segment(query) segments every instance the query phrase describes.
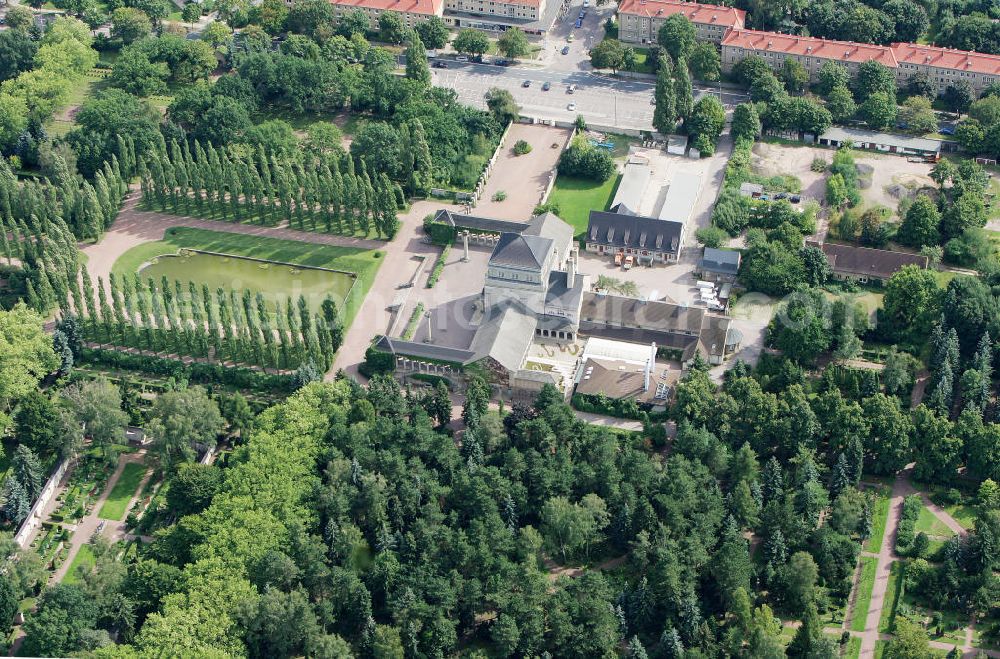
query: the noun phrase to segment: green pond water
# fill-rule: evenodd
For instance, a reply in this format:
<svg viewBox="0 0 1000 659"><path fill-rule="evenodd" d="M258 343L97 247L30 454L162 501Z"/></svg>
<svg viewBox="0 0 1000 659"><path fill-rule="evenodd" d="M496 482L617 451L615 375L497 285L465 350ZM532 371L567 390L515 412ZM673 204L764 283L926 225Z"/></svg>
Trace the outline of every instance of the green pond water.
<svg viewBox="0 0 1000 659"><path fill-rule="evenodd" d="M330 296L341 310L355 278L351 274L281 264L265 263L245 258L183 251L180 255L162 255L139 270L144 280L149 276L158 284L164 275L168 280L193 281L199 286L206 284L213 293L220 287L227 291L234 290L240 295L244 289L262 293L270 306L289 297L296 301L302 294L312 311L318 311L326 296Z"/></svg>

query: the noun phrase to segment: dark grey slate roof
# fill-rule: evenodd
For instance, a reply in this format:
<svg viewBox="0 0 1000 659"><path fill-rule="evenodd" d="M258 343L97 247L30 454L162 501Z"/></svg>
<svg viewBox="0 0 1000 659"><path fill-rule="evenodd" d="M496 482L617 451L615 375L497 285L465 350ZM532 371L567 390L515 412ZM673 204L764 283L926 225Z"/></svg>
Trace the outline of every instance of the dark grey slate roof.
<svg viewBox="0 0 1000 659"><path fill-rule="evenodd" d="M700 307L684 306L663 302L647 301L622 296L597 294L588 292L583 294L581 310L581 329L584 321L622 327L634 327L664 332L677 332L696 335L701 329L706 310Z"/></svg>
<svg viewBox="0 0 1000 659"><path fill-rule="evenodd" d="M532 217L521 234L526 235L538 236L552 239L559 248L571 243L574 235L573 227L553 213L548 212Z"/></svg>
<svg viewBox="0 0 1000 659"><path fill-rule="evenodd" d="M578 307L584 291L584 282L582 276L577 275L574 287L570 289L567 285L567 273L563 271L552 271L549 276L548 288L546 292L546 304L553 304L558 303L560 306L574 308Z"/></svg>
<svg viewBox="0 0 1000 659"><path fill-rule="evenodd" d="M506 232L502 234L495 247L489 261L490 265L504 266L525 269L540 270L553 246L553 242L550 238Z"/></svg>
<svg viewBox="0 0 1000 659"><path fill-rule="evenodd" d="M526 229L527 223L494 219L456 213L442 208L435 216L435 221L448 224L459 229L469 229L475 231L498 233L509 232L518 233Z"/></svg>
<svg viewBox="0 0 1000 659"><path fill-rule="evenodd" d="M513 303L506 303L492 307L487 311L472 341L470 349L474 354L467 362L478 361L487 357L492 358L509 371L515 371L520 368L534 335L537 322L535 318L518 305Z"/></svg>
<svg viewBox="0 0 1000 659"><path fill-rule="evenodd" d="M623 201L611 207L608 212L618 214L624 215L635 216L636 212L629 208Z"/></svg>
<svg viewBox="0 0 1000 659"><path fill-rule="evenodd" d="M683 228L683 223L646 217L607 212L591 211L586 236L588 242L614 247L624 247L656 251L679 252Z"/></svg>
<svg viewBox="0 0 1000 659"><path fill-rule="evenodd" d="M390 353L420 359L429 359L460 364L464 364L475 355L471 351L419 342L409 341L382 336L376 344L377 348Z"/></svg>
<svg viewBox="0 0 1000 659"><path fill-rule="evenodd" d="M838 273L887 279L906 265L916 265L924 270L928 267L929 260L927 256L911 253L861 247L852 245L831 243L818 243L814 241L806 241L806 245L820 248L824 253L833 271Z"/></svg>
<svg viewBox="0 0 1000 659"><path fill-rule="evenodd" d="M703 270L718 273L736 275L739 269L741 258L740 252L733 250L726 250L706 247L702 258L699 263L699 267Z"/></svg>
<svg viewBox="0 0 1000 659"><path fill-rule="evenodd" d="M656 343L658 347L687 351L695 349L699 340L698 335L684 335L661 330L620 327L614 327L599 323L581 321L579 329L581 334L626 342L647 344Z"/></svg>

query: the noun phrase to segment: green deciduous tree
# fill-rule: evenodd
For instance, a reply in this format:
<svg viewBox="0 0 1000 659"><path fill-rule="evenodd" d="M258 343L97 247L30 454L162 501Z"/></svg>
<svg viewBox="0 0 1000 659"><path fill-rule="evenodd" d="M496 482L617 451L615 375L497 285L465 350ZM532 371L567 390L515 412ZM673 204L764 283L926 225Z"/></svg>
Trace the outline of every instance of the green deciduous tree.
<svg viewBox="0 0 1000 659"><path fill-rule="evenodd" d="M499 51L507 57L514 59L527 55L530 50L530 45L524 32L518 28L514 27L504 31L497 41L497 47Z"/></svg>
<svg viewBox="0 0 1000 659"><path fill-rule="evenodd" d="M447 44L449 36L449 30L447 25L440 17L432 16L417 23L414 29L420 36L422 41L428 48L437 49L443 48Z"/></svg>
<svg viewBox="0 0 1000 659"><path fill-rule="evenodd" d="M734 110L731 131L733 139L744 139L755 140L760 134L762 129L760 117L755 106L751 103L741 103Z"/></svg>
<svg viewBox="0 0 1000 659"><path fill-rule="evenodd" d="M481 55L489 49L489 39L485 32L471 28L467 28L460 31L451 44L455 50L461 53L476 55Z"/></svg>
<svg viewBox="0 0 1000 659"><path fill-rule="evenodd" d="M218 409L218 405L199 387L191 387L179 391L167 392L158 396L154 403L146 429L147 434L151 437L162 464L167 469L171 469L178 463L192 460L196 453L196 447L208 447L212 445L223 428L224 421Z"/></svg>
<svg viewBox="0 0 1000 659"><path fill-rule="evenodd" d="M719 53L713 43L701 41L695 44L688 55L687 60L693 77L699 81L712 82L719 80L721 71L721 65Z"/></svg>
<svg viewBox="0 0 1000 659"><path fill-rule="evenodd" d="M694 24L684 14L670 14L663 22L658 32L657 41L675 60L688 57L696 43L696 30Z"/></svg>
<svg viewBox="0 0 1000 659"><path fill-rule="evenodd" d="M123 43L129 44L149 35L152 30L152 24L149 18L143 11L130 7L119 7L112 12L111 21L111 36L121 39Z"/></svg>
<svg viewBox="0 0 1000 659"><path fill-rule="evenodd" d="M908 209L897 233L898 240L902 243L917 248L929 245L937 245L940 241L939 227L941 219L936 205L928 196L921 194L916 198Z"/></svg>

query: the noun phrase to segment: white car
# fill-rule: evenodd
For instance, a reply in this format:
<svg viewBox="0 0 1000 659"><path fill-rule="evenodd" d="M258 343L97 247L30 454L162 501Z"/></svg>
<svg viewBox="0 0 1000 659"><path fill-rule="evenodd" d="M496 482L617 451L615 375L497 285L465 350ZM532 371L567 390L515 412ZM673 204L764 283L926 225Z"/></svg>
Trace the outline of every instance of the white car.
<svg viewBox="0 0 1000 659"><path fill-rule="evenodd" d="M567 109L570 111L575 111L578 105L574 102L572 102L568 104Z"/></svg>
<svg viewBox="0 0 1000 659"><path fill-rule="evenodd" d="M584 0L583 5L584 8L588 8L590 4L589 0Z"/></svg>

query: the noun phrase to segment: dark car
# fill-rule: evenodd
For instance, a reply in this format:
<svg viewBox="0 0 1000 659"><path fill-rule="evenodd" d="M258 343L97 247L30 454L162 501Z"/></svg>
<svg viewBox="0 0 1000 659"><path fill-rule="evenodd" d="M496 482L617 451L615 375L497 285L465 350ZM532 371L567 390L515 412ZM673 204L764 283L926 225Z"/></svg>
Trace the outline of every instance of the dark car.
<svg viewBox="0 0 1000 659"><path fill-rule="evenodd" d="M794 204L800 203L801 199L802 198L798 195L792 195L789 197L789 201Z"/></svg>
<svg viewBox="0 0 1000 659"><path fill-rule="evenodd" d="M494 60L494 64L498 66L508 66L509 63L506 59L498 58Z"/></svg>
<svg viewBox="0 0 1000 659"><path fill-rule="evenodd" d="M522 83L522 87L525 88L526 88L530 87L531 83L531 81L529 80L524 80Z"/></svg>
<svg viewBox="0 0 1000 659"><path fill-rule="evenodd" d="M551 88L551 84L547 81L543 83L542 88L543 91L547 91Z"/></svg>
<svg viewBox="0 0 1000 659"><path fill-rule="evenodd" d="M448 68L446 61L436 60L433 64L434 69L435 68Z"/></svg>
<svg viewBox="0 0 1000 659"><path fill-rule="evenodd" d="M781 192L775 195L775 199L778 200L786 199L790 196L785 192Z"/></svg>
<svg viewBox="0 0 1000 659"><path fill-rule="evenodd" d="M586 16L586 12L582 10L581 10L578 16L578 19L582 21L585 17Z"/></svg>
<svg viewBox="0 0 1000 659"><path fill-rule="evenodd" d="M582 25L582 19L578 19L575 24L576 29L577 28L580 28Z"/></svg>
<svg viewBox="0 0 1000 659"><path fill-rule="evenodd" d="M562 55L566 55L569 53L570 49L568 45L566 46L565 46L561 49L561 53Z"/></svg>

